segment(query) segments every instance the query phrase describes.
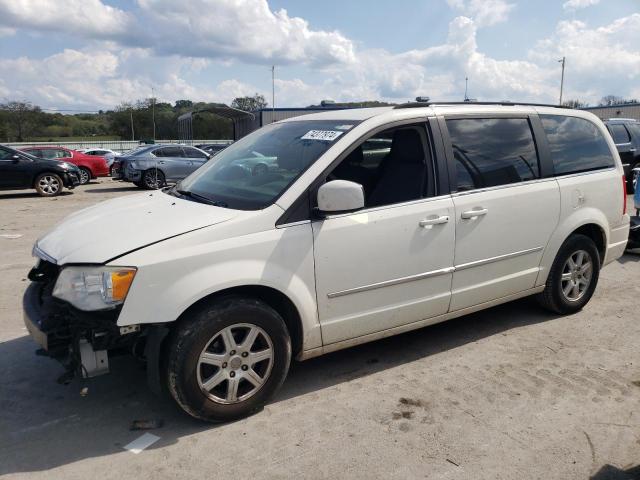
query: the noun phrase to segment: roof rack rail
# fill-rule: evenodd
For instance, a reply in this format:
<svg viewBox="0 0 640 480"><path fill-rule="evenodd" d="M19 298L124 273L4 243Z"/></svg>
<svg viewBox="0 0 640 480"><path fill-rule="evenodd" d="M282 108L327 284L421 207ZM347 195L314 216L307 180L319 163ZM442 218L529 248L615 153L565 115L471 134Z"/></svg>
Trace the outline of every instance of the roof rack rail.
<svg viewBox="0 0 640 480"><path fill-rule="evenodd" d="M571 109L572 107L558 105L554 104L532 103L501 101L492 102L482 101L442 101L434 102L431 101L427 102L409 102L397 105L393 109L416 108L441 105L489 105L512 106L538 106L543 107L564 108Z"/></svg>

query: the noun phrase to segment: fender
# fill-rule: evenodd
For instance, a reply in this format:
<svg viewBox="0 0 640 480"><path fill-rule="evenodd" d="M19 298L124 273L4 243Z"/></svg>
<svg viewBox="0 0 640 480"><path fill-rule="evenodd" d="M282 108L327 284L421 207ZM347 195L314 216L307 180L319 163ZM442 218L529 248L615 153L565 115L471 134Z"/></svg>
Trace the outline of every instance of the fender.
<svg viewBox="0 0 640 480"><path fill-rule="evenodd" d="M212 241L211 234L224 230L226 224L221 224L216 228L207 228L155 244L117 259L118 265L134 265L139 268L117 322L119 326L142 324L160 324L173 322L193 304L212 294L235 287L254 286L268 287L278 291L291 300L298 312L302 325L302 346L304 350L322 346L315 294L315 278L311 226L307 224L285 228L268 230L238 237Z"/></svg>

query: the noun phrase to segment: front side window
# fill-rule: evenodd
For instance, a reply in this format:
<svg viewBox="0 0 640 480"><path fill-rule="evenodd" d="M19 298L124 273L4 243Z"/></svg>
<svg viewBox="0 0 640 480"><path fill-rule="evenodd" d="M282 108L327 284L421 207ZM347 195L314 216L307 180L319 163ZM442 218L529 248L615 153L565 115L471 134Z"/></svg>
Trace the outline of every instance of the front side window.
<svg viewBox="0 0 640 480"><path fill-rule="evenodd" d="M540 172L537 152L529 122L527 118L489 118L477 119L450 119L446 121L453 150L455 162L457 183L457 191L462 191L522 182L540 178Z"/></svg>
<svg viewBox="0 0 640 480"><path fill-rule="evenodd" d="M15 154L14 152L10 151L0 147L0 160L7 160L12 159Z"/></svg>
<svg viewBox="0 0 640 480"><path fill-rule="evenodd" d="M207 155L203 152L197 149L189 147L183 147L184 151L186 155L186 157L190 158L194 158L205 159Z"/></svg>
<svg viewBox="0 0 640 480"><path fill-rule="evenodd" d="M609 124L608 128L611 134L615 144L622 144L629 143L631 139L627 130L623 124Z"/></svg>
<svg viewBox="0 0 640 480"><path fill-rule="evenodd" d="M40 150L41 153L43 158L48 159L54 159L61 158L61 155L57 149L44 149Z"/></svg>
<svg viewBox="0 0 640 480"><path fill-rule="evenodd" d="M33 149L26 149L28 150L24 150L24 152L37 158L43 158L42 152L41 150Z"/></svg>
<svg viewBox="0 0 640 480"><path fill-rule="evenodd" d="M356 147L327 177L328 181L338 179L352 181L363 186L365 194L365 207L367 208L404 202L420 199L425 195L433 176L428 175L430 160L426 128L422 125L411 125L392 128L375 134Z"/></svg>
<svg viewBox="0 0 640 480"><path fill-rule="evenodd" d="M577 173L604 168L609 168L615 165L613 156L606 140L599 129L591 122L582 118L556 115L540 115L550 148L555 171L557 175Z"/></svg>
<svg viewBox="0 0 640 480"><path fill-rule="evenodd" d="M209 162L179 183L176 191L199 196L220 205L235 209L254 210L264 208L270 205L312 164L358 122L350 121L309 120L302 120L270 124L244 137L219 153L215 162Z"/></svg>

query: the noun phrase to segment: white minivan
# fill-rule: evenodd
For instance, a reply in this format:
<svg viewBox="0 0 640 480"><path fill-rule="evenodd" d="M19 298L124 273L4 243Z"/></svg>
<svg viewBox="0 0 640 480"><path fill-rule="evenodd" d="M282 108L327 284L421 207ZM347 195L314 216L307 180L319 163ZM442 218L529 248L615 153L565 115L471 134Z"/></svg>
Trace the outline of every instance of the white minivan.
<svg viewBox="0 0 640 480"><path fill-rule="evenodd" d="M439 322L529 295L537 295L542 305L560 314L578 311L589 301L596 287L600 269L623 254L629 230L623 169L616 148L603 123L591 113L544 106L516 104L438 104L410 103L394 107L337 110L297 117L271 124L241 139L174 187L111 200L73 214L36 242L33 252L39 260L28 276L32 281L24 296L25 322L32 335L52 357L63 359L70 370L90 377L108 371L108 352L127 351L147 358L149 384L157 391L166 390L188 414L203 420L224 421L241 417L262 408L284 382L292 358L300 360ZM273 167L256 172L248 160L258 155L274 159Z"/></svg>

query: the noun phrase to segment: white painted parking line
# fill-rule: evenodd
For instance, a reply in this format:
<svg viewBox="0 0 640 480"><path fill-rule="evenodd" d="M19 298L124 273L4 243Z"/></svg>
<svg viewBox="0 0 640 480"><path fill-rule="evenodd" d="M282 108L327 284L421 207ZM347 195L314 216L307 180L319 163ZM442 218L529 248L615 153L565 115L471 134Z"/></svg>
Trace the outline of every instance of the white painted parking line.
<svg viewBox="0 0 640 480"><path fill-rule="evenodd" d="M123 448L135 454L138 454L151 445L160 439L160 437L149 433L145 433L140 437L126 445Z"/></svg>

